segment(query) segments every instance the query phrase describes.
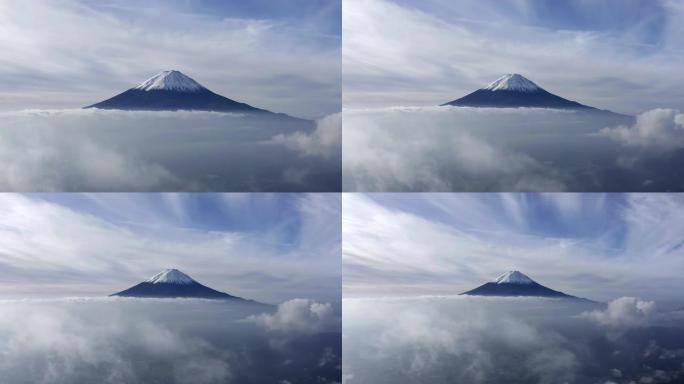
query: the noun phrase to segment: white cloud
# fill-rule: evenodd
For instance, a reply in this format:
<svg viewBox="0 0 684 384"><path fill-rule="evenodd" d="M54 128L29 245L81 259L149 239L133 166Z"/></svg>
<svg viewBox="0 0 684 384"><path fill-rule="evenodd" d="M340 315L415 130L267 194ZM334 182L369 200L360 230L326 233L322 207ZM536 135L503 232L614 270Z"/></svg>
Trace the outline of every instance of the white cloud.
<svg viewBox="0 0 684 384"><path fill-rule="evenodd" d="M623 125L616 127L600 129L599 134L610 138L629 146L641 147L649 149L664 150L675 149L684 146L684 115L675 110L658 108L642 113L638 115L635 124L628 126Z"/></svg>
<svg viewBox="0 0 684 384"><path fill-rule="evenodd" d="M684 161L677 151L658 151L684 146L678 115L674 111L658 110L640 115L636 127L626 128L635 122L633 117L611 114L531 108L406 107L372 109L346 109L343 113L344 125L343 146L343 190L348 191L436 191L472 192L529 191L548 192L571 191L657 191L681 189L682 178L676 171ZM633 144L624 146L624 139Z"/></svg>
<svg viewBox="0 0 684 384"><path fill-rule="evenodd" d="M419 381L430 376L433 382L462 382L483 383L495 381L515 382L522 375L527 375L542 383L573 380L580 357L565 336L549 328L536 324L522 313L510 312L515 307L529 309L540 304L523 299L495 300L454 296L389 299L345 299L343 306L345 345L345 372L355 373L348 383L366 382L380 372L387 372L375 382ZM550 310L561 314L569 310L561 304L548 302L545 310L535 312L547 314ZM515 358L515 368L509 363Z"/></svg>
<svg viewBox="0 0 684 384"><path fill-rule="evenodd" d="M62 131L35 127L23 127L29 129L6 131L0 137L0 161L5 165L0 173L0 189L5 190L25 191L70 190L100 190L107 191L126 190L130 191L153 190L162 186L178 185L179 181L173 173L161 165L144 161L123 153L118 149L103 143L96 142L86 132L69 135Z"/></svg>
<svg viewBox="0 0 684 384"><path fill-rule="evenodd" d="M538 383L581 382L604 383L617 380L616 371L621 372L620 383L636 382L643 376L660 377L662 382L676 382L683 377L681 367L684 360L681 316L659 324L645 324L645 329L633 328L623 333L597 326L576 315L600 306L599 304L555 299L530 298L473 297L454 295L420 297L343 299L344 373L348 375L345 383L372 383L420 382L445 383L457 382L478 383L504 382L509 383Z"/></svg>
<svg viewBox="0 0 684 384"><path fill-rule="evenodd" d="M335 137L335 117L323 119L318 131L312 133L312 128L308 122L283 121L232 114L205 112L142 112L87 110L31 110L0 113L0 159L5 165L0 171L0 189L7 191L256 191L289 190L326 191L339 189L340 149L339 137ZM287 140L267 147L264 143L284 132L294 137L311 138L293 148ZM297 180L288 180L286 173L289 168L301 171ZM312 162L301 154L301 150L320 156L320 161Z"/></svg>
<svg viewBox="0 0 684 384"><path fill-rule="evenodd" d="M325 335L289 334L290 342L273 345L270 334L240 320L264 308L209 300L103 298L97 299L2 301L0 307L0 373L3 383L77 384L100 383L112 384L153 382L213 384L239 382L275 383L281 379L293 382L326 382L339 381L339 370L334 368L340 361L339 327ZM330 361L320 367L320 356L328 356ZM280 363L287 359L291 361L288 366Z"/></svg>
<svg viewBox="0 0 684 384"><path fill-rule="evenodd" d="M343 188L349 191L471 191L564 190L566 187L558 169L545 164L519 148L519 144L507 146L505 140L518 141L528 132L512 132L511 121L523 120L529 125L534 116L541 115L533 125L548 125L548 119L562 119L568 116L562 112L538 110L487 110L488 115L471 108L426 107L422 108L394 108L375 110L344 110L343 158ZM492 130L496 127L500 128L496 133Z"/></svg>
<svg viewBox="0 0 684 384"><path fill-rule="evenodd" d="M656 311L656 303L652 301L643 301L637 298L631 297L622 297L609 302L606 310L597 310L583 313L582 316L586 318L594 321L600 324L612 327L625 327L645 325Z"/></svg>
<svg viewBox="0 0 684 384"><path fill-rule="evenodd" d="M341 157L342 133L342 126L341 113L327 116L317 121L316 128L313 132L308 133L302 132L298 132L286 134L278 134L271 139L271 142L278 145L283 145L299 152L304 156L309 157Z"/></svg>
<svg viewBox="0 0 684 384"><path fill-rule="evenodd" d="M631 194L627 196L628 209L624 211L622 216L626 225L626 248L634 255L648 255L661 261L670 260L676 260L680 246L684 240L684 236L680 229L684 224L684 212L681 207L684 202L680 194ZM665 264L658 266L664 272L678 269L672 265Z"/></svg>
<svg viewBox="0 0 684 384"><path fill-rule="evenodd" d="M330 303L320 303L307 299L293 299L280 304L276 312L272 314L266 313L249 317L248 321L253 322L262 326L268 330L287 333L295 332L302 333L315 333L328 330L336 326L339 322Z"/></svg>
<svg viewBox="0 0 684 384"><path fill-rule="evenodd" d="M141 308L133 304L111 302L107 303L5 303L2 307L0 319L0 360L0 371L9 384L27 381L38 383L70 383L94 381L112 383L145 381L154 375L163 376L172 382L182 382L192 377L193 382L210 384L231 379L231 363L228 358L230 351L218 349L206 340L173 331L167 323L138 318ZM155 359L170 368L165 372L155 372L154 367L135 362L134 354L150 359ZM107 321L102 321L102 313L107 313ZM150 313L160 310L147 308Z"/></svg>
<svg viewBox="0 0 684 384"><path fill-rule="evenodd" d="M611 375L617 378L618 378L622 377L622 373L620 369L613 368L613 369L609 370L611 371Z"/></svg>

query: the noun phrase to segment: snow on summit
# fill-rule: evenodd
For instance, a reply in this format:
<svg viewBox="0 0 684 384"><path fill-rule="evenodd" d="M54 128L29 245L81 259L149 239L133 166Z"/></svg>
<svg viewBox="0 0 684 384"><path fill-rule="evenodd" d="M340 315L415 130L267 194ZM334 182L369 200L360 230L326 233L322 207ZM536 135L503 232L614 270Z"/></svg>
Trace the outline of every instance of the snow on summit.
<svg viewBox="0 0 684 384"><path fill-rule="evenodd" d="M531 284L535 282L530 278L524 274L518 271L509 271L499 276L495 281L495 283L500 284Z"/></svg>
<svg viewBox="0 0 684 384"><path fill-rule="evenodd" d="M145 91L158 90L167 90L187 92L194 92L202 90L204 87L191 78L176 70L172 70L168 71L163 71L150 78L133 89L136 89Z"/></svg>
<svg viewBox="0 0 684 384"><path fill-rule="evenodd" d="M476 107L513 108L524 107L569 109L601 112L595 108L578 103L578 102L566 99L548 92L530 80L518 74L508 74L499 78L484 88L479 89L458 99L443 104L441 105ZM609 113L609 111L602 111Z"/></svg>
<svg viewBox="0 0 684 384"><path fill-rule="evenodd" d="M160 283L183 284L191 284L195 282L192 278L180 271L176 269L166 269L147 280L144 282L155 284Z"/></svg>
<svg viewBox="0 0 684 384"><path fill-rule="evenodd" d="M542 89L533 82L519 74L506 74L493 82L483 89L493 91L505 90L510 91L528 92L532 92Z"/></svg>

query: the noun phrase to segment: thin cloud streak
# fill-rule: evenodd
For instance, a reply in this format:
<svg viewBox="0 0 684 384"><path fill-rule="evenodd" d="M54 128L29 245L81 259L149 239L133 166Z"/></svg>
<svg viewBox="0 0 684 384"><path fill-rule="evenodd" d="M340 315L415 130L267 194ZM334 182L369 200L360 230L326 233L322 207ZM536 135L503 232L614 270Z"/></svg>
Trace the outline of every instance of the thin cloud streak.
<svg viewBox="0 0 684 384"><path fill-rule="evenodd" d="M156 196L127 195L81 196L69 202L66 195L34 195L26 196L7 194L0 198L0 275L3 281L0 290L8 297L98 296L110 294L135 284L166 268L178 268L204 284L235 295L273 303L299 297L330 301L340 299L340 241L339 198L333 195L248 195L238 207L222 202L220 195L168 195ZM264 218L263 224L241 227L239 218L251 216ZM100 207L111 204L111 209L124 211L116 215L103 213ZM224 219L211 216L215 210L228 218ZM251 209L262 204L266 209ZM154 199L162 204L153 206Z"/></svg>
<svg viewBox="0 0 684 384"><path fill-rule="evenodd" d="M634 296L650 300L675 300L683 284L677 273L684 265L679 251L683 240L680 230L684 224L681 196L665 194L602 195L556 194L459 194L455 195L427 194L423 196L396 194L369 194L365 195L345 195L343 205L343 267L345 295L356 296L443 294L457 294L491 280L501 273L513 269L521 270L540 283L565 292L598 300L608 300L623 296Z"/></svg>
<svg viewBox="0 0 684 384"><path fill-rule="evenodd" d="M339 111L340 97L340 37L331 32L330 14L340 11L331 5L313 4L313 8L320 7L320 15L315 12L306 13L299 17L278 18L274 15L234 18L228 10L206 10L198 3L197 8L190 10L173 3L157 3L152 7L121 7L114 4L110 7L84 1L70 0L61 2L37 1L26 3L0 1L0 24L4 26L0 39L0 48L4 53L0 61L0 110L32 108L77 108L105 99L134 86L161 70L177 69L182 71L217 93L264 108L307 118L316 118Z"/></svg>
<svg viewBox="0 0 684 384"><path fill-rule="evenodd" d="M681 53L684 43L681 32L684 8L673 2L568 2L562 16L545 14L552 11L542 1L530 0L503 5L498 1L483 1L454 4L437 0L408 5L405 1L372 0L366 1L350 0L343 9L343 28L344 104L347 108L407 105L437 105L464 95L484 86L504 73L521 73L549 91L582 103L623 113L635 114L656 107L677 108L684 104L684 95L676 84L681 77L679 69L684 58Z"/></svg>

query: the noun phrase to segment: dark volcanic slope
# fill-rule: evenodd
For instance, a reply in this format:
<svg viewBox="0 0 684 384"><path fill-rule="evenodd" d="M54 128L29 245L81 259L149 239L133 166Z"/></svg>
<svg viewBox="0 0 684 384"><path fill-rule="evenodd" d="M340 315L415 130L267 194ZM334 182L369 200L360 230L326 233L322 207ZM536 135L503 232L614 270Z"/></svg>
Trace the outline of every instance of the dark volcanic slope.
<svg viewBox="0 0 684 384"><path fill-rule="evenodd" d="M182 110L243 113L253 115L264 116L276 119L285 119L304 122L309 121L280 113L276 113L233 100L215 93L179 71L172 70L170 71L162 71L139 85L104 101L84 107L91 108L115 110L144 111L175 111Z"/></svg>
<svg viewBox="0 0 684 384"><path fill-rule="evenodd" d="M519 296L563 298L581 300L587 300L556 291L548 288L536 282L524 274L518 271L508 271L500 276L493 282L486 283L472 290L462 293L462 295L493 296Z"/></svg>
<svg viewBox="0 0 684 384"><path fill-rule="evenodd" d="M104 101L85 107L86 108L112 109L127 110L150 110L154 111L167 110L194 110L224 112L243 112L270 113L268 111L251 106L247 104L238 102L217 94L207 89L203 89L192 92L183 92L171 90L150 90L130 89L122 93Z"/></svg>
<svg viewBox="0 0 684 384"><path fill-rule="evenodd" d="M547 108L598 110L595 108L584 105L577 102L565 99L541 89L529 92L524 92L509 90L493 90L479 89L461 98L449 102L441 105L484 107L534 107Z"/></svg>
<svg viewBox="0 0 684 384"><path fill-rule="evenodd" d="M553 290L543 286L535 282L526 284L501 284L492 282L488 282L472 290L463 293L461 294L468 295L493 296L527 296L550 297L554 297L577 298L574 296L568 295L562 292Z"/></svg>
<svg viewBox="0 0 684 384"><path fill-rule="evenodd" d="M479 89L461 98L443 104L441 105L479 107L527 107L581 110L587 111L607 112L566 99L551 93L545 90L530 80L519 74L507 74L499 78L484 88Z"/></svg>
<svg viewBox="0 0 684 384"><path fill-rule="evenodd" d="M130 288L120 292L112 294L111 296L136 297L161 298L197 298L220 299L234 299L245 300L239 297L230 295L226 293L214 290L199 283L195 282L189 284L159 283L142 282Z"/></svg>
<svg viewBox="0 0 684 384"><path fill-rule="evenodd" d="M227 299L245 301L249 301L232 295L212 289L201 284L182 272L176 269L165 269L151 278L128 289L111 295L112 296L155 298L195 298L218 299Z"/></svg>

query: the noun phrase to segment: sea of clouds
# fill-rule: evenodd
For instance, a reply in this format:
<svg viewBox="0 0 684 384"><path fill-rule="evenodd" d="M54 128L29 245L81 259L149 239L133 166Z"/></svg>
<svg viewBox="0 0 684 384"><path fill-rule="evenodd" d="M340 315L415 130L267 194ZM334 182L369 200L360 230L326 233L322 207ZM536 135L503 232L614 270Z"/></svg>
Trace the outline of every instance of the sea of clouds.
<svg viewBox="0 0 684 384"><path fill-rule="evenodd" d="M337 114L324 117L314 122L292 119L194 111L162 112L82 110L30 110L15 112L0 112L0 190L7 191L297 191L334 191L341 189L341 116Z"/></svg>
<svg viewBox="0 0 684 384"><path fill-rule="evenodd" d="M341 379L341 330L339 306L302 299L291 300L276 306L231 303L222 301L179 299L76 298L44 300L0 300L0 375L2 383L52 383L195 383L199 384L220 383L338 383Z"/></svg>
<svg viewBox="0 0 684 384"><path fill-rule="evenodd" d="M349 109L344 111L343 160L343 189L349 191L659 191L684 189L684 177L679 170L684 166L684 115L672 109L654 109L634 117L605 113L593 113L533 108L395 107L379 109Z"/></svg>
<svg viewBox="0 0 684 384"><path fill-rule="evenodd" d="M653 302L630 297L619 298L606 304L541 298L497 298L458 296L436 297L343 299L343 382L347 384L364 383L569 383L676 383L684 379L684 310L665 310Z"/></svg>

